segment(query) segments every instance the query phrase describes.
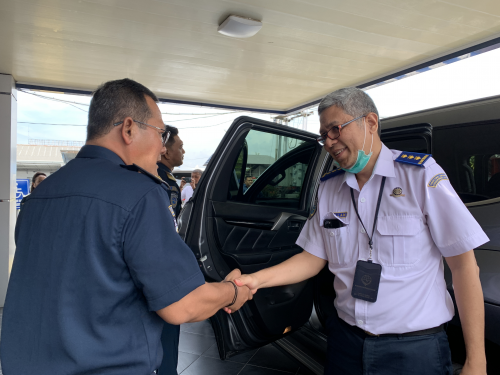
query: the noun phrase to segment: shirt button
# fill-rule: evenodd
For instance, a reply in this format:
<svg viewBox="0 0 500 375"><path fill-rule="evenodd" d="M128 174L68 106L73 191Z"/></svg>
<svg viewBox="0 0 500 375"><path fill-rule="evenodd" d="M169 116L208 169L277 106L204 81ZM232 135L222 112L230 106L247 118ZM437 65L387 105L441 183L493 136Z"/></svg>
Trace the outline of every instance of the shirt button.
<svg viewBox="0 0 500 375"><path fill-rule="evenodd" d="M361 233L365 233L365 231L362 227L360 230Z"/></svg>
<svg viewBox="0 0 500 375"><path fill-rule="evenodd" d="M356 322L360 325L363 325L364 324L363 320L359 320Z"/></svg>
<svg viewBox="0 0 500 375"><path fill-rule="evenodd" d="M363 204L365 202L365 198L361 198L360 200Z"/></svg>
<svg viewBox="0 0 500 375"><path fill-rule="evenodd" d="M332 236L333 238L334 234L332 231L331 231L329 232L330 236Z"/></svg>

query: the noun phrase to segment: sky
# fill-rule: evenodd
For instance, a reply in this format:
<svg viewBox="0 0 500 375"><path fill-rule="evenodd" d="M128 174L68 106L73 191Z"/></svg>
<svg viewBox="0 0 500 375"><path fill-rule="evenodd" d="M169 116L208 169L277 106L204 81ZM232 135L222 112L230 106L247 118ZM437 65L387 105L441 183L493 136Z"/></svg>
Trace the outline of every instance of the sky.
<svg viewBox="0 0 500 375"><path fill-rule="evenodd" d="M441 106L500 94L500 48L485 53L374 88L366 91L374 100L382 118L408 113ZM90 96L62 94L34 91L18 92L18 144L28 144L29 140L48 140L85 141L86 135L87 112L90 101ZM194 169L202 166L215 150L233 120L240 116L246 115L266 120L273 121L273 115L268 114L234 111L204 107L161 103L160 108L165 123L179 128L179 135L184 143L185 154L184 163L179 169ZM306 112L312 113L307 119L307 130L317 134L320 125L315 107ZM302 118L296 118L288 124L293 127L302 128Z"/></svg>

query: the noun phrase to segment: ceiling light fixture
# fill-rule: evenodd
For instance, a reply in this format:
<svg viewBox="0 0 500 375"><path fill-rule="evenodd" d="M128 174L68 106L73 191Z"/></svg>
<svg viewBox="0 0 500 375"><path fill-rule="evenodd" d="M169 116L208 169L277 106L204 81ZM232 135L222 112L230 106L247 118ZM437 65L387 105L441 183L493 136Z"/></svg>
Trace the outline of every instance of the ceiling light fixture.
<svg viewBox="0 0 500 375"><path fill-rule="evenodd" d="M230 15L218 28L218 32L224 35L237 38L247 38L255 35L262 27L262 22L253 19L247 18L242 17L234 15Z"/></svg>

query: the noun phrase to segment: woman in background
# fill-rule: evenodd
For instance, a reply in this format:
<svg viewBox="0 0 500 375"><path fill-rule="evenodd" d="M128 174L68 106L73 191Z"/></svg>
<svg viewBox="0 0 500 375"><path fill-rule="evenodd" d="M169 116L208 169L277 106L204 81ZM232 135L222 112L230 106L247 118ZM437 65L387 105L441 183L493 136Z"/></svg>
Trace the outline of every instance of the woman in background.
<svg viewBox="0 0 500 375"><path fill-rule="evenodd" d="M32 193L35 188L48 176L45 173L41 172L36 172L33 176L31 182L30 193ZM20 210L25 202L26 198L29 194L24 197L23 198L20 203Z"/></svg>

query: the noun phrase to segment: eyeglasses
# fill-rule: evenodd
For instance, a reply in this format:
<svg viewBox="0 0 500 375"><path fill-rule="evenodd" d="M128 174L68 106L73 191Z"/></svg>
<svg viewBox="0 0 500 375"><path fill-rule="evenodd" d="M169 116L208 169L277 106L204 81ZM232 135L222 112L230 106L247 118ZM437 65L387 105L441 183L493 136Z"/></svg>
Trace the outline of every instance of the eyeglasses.
<svg viewBox="0 0 500 375"><path fill-rule="evenodd" d="M161 132L159 133L163 146L165 146L170 136L170 131L166 129L168 128L163 129L146 123L135 120L133 120L134 122L153 128L154 128ZM121 121L114 124L112 125L114 126L118 126L124 123L124 121Z"/></svg>
<svg viewBox="0 0 500 375"><path fill-rule="evenodd" d="M318 143L322 146L323 146L327 138L334 140L340 137L341 133L341 129L349 124L366 116L367 115L362 115L347 122L341 125L334 126L326 132L322 134L316 139Z"/></svg>

